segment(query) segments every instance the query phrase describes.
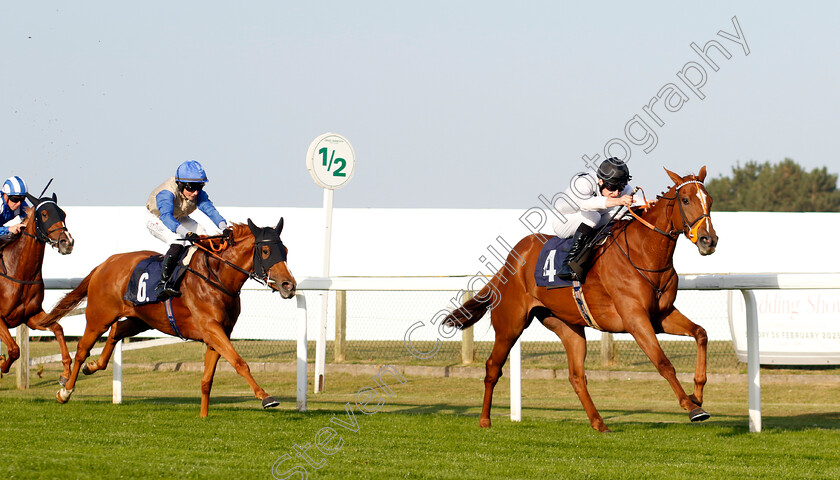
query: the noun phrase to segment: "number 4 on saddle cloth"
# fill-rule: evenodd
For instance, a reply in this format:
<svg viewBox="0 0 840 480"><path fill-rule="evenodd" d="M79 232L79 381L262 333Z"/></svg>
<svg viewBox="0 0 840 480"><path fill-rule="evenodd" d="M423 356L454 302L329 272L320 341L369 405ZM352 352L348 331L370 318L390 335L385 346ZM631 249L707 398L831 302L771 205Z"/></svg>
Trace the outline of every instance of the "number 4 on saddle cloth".
<svg viewBox="0 0 840 480"><path fill-rule="evenodd" d="M534 274L537 286L550 288L558 288L569 287L573 285L572 280L562 280L557 275L561 266L565 260L572 244L572 238L561 238L554 236L547 241L540 252L535 268ZM611 228L609 225L601 231L601 232L591 246L602 244Z"/></svg>
<svg viewBox="0 0 840 480"><path fill-rule="evenodd" d="M139 262L132 272L123 300L129 302L134 306L139 306L159 302L155 292L155 286L160 282L163 255L154 255ZM172 275L172 281L174 285L178 285L186 272L190 257L195 250L195 246L185 249L178 261L175 269Z"/></svg>

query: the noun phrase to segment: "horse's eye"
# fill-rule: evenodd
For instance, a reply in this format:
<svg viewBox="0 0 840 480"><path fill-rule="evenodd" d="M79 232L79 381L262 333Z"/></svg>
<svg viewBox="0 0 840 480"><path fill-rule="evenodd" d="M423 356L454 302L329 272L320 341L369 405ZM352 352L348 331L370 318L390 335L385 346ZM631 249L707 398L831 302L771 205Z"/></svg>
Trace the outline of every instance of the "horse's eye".
<svg viewBox="0 0 840 480"><path fill-rule="evenodd" d="M262 257L263 259L267 259L270 255L270 248L267 246L263 246L262 249Z"/></svg>
<svg viewBox="0 0 840 480"><path fill-rule="evenodd" d="M687 198L682 198L682 203L686 205L690 204L689 203L689 199L686 197Z"/></svg>

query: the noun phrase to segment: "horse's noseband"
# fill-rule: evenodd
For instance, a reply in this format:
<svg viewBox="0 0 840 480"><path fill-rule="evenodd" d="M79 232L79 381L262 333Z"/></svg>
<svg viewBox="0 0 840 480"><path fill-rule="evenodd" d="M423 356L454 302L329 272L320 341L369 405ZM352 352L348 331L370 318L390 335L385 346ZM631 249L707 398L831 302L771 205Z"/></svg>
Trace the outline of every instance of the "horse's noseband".
<svg viewBox="0 0 840 480"><path fill-rule="evenodd" d="M667 200L675 200L679 208L681 219L683 223L683 227L682 231L691 242L696 244L699 238L697 232L704 222L710 222L710 213L705 205L703 205L703 213L694 220L689 222L685 214L682 204L679 200L678 193L681 188L689 184L705 185L700 180L689 180L675 186L675 193L673 197L669 197L661 196L660 198ZM678 236L679 229L670 233L678 232L674 235L668 235L674 238Z"/></svg>

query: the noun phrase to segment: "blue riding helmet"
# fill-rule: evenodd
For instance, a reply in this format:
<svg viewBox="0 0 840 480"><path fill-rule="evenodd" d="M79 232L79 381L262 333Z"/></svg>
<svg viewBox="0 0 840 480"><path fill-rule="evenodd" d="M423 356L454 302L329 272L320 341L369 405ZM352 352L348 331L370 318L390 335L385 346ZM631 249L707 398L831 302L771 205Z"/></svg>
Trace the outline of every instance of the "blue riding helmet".
<svg viewBox="0 0 840 480"><path fill-rule="evenodd" d="M17 195L26 195L28 191L25 182L18 176L12 176L5 181L2 187L2 192L8 196Z"/></svg>
<svg viewBox="0 0 840 480"><path fill-rule="evenodd" d="M205 183L209 181L203 168L199 162L192 160L183 162L177 169L175 177L176 181L184 183Z"/></svg>

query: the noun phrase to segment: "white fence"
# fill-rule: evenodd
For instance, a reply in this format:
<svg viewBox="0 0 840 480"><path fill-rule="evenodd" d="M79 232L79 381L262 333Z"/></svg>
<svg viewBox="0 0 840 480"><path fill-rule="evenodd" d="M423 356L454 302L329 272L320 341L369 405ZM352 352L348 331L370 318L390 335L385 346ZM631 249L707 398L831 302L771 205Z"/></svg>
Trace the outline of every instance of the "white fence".
<svg viewBox="0 0 840 480"><path fill-rule="evenodd" d="M761 410L758 318L754 290L773 289L840 289L840 274L765 274L743 275L679 275L679 290L738 290L742 292L746 305L749 408L749 427L751 432L761 432ZM436 290L466 291L477 290L471 283L477 276L469 279L448 277L438 278L402 278L384 277L380 278L308 278L299 283L298 290L389 291L413 291ZM519 341L511 352L511 419L515 421L521 420L521 351ZM315 380L316 392L322 382L319 377L324 375L326 332L327 326L325 317L319 329L316 355ZM437 318L431 318L430 323L435 324ZM440 330L442 337L449 333Z"/></svg>
<svg viewBox="0 0 840 480"><path fill-rule="evenodd" d="M299 281L295 312L295 337L297 341L297 409L306 411L307 356L306 352L308 331L307 322L308 315L307 298L311 300L330 291L365 292L456 292L449 303L440 306L440 311L425 322L416 322L400 333L400 338L408 339L413 331L427 330L425 340L430 336L437 341L449 339L455 332L442 328L439 321L447 305L457 304L463 292L479 290L485 280L482 276L469 277L354 277L306 278ZM757 309L753 290L824 289L840 289L840 274L768 274L740 275L679 275L679 286L681 290L707 291L712 290L738 290L742 292L746 305L746 316L750 431L757 432L761 431L761 414ZM518 341L511 353L511 420L521 420L521 367L520 344ZM325 371L325 357L328 326L327 318L322 316L317 328L315 371L315 393L323 390ZM114 352L113 366L114 378L114 403L120 403L122 396L121 343ZM80 279L46 279L47 289L67 289L76 285Z"/></svg>

